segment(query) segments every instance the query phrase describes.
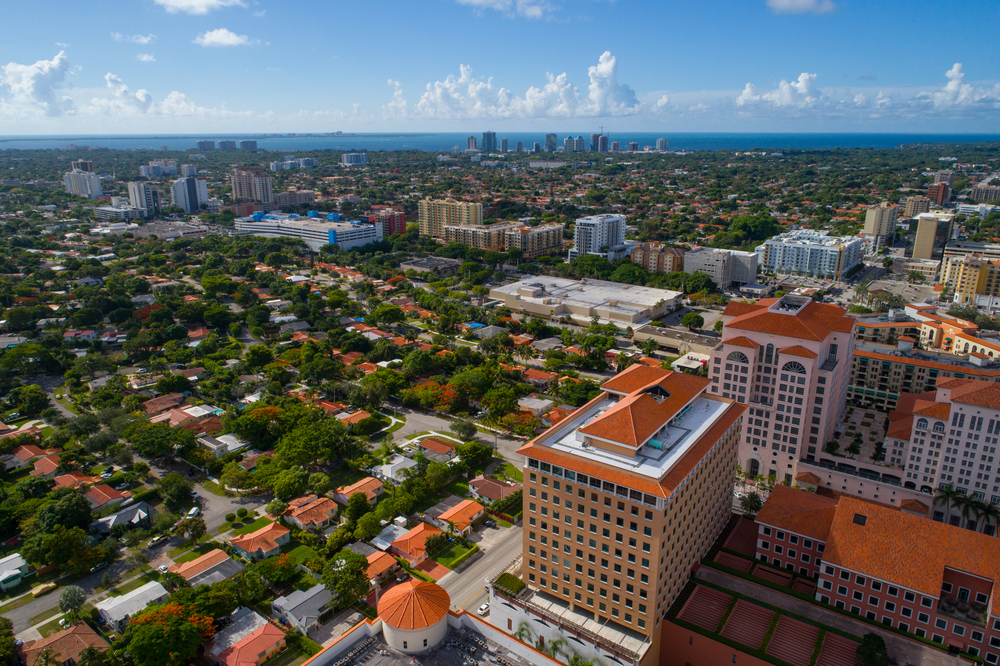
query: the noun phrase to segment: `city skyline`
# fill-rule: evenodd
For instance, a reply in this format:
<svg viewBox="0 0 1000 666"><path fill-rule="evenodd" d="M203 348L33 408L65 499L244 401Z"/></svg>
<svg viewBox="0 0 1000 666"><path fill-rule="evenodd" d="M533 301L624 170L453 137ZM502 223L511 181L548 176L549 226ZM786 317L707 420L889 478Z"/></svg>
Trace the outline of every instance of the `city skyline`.
<svg viewBox="0 0 1000 666"><path fill-rule="evenodd" d="M427 8L389 1L378 8L247 0L149 0L124 12L103 5L85 13L67 3L65 12L24 4L9 9L9 24L21 26L9 42L0 74L0 135L106 132L245 132L376 131L445 131L478 123L498 132L543 130L548 127L593 128L610 119L619 131L854 132L990 132L1000 105L1000 83L993 67L998 53L985 24L967 21L959 7L946 15L893 1L865 7L840 0L759 0L673 7L646 2L511 0L449 0ZM861 47L859 28L877 23L914 36L961 31L963 38L916 60L897 51ZM358 49L331 26L351 26L393 42L394 49ZM669 39L654 39L625 27L665 25ZM523 44L513 48L482 48L484 35ZM430 43L422 37L435 30L450 37ZM588 39L561 39L571 31Z"/></svg>

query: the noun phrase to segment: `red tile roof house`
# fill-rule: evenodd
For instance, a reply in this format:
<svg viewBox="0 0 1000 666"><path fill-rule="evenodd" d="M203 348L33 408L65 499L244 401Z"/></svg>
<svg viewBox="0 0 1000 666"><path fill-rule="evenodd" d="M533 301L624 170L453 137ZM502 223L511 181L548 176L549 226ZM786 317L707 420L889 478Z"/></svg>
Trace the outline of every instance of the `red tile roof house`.
<svg viewBox="0 0 1000 666"><path fill-rule="evenodd" d="M132 497L131 493L127 491L117 491L107 484L102 484L86 488L84 494L90 502L92 510L96 511L111 505L118 504Z"/></svg>
<svg viewBox="0 0 1000 666"><path fill-rule="evenodd" d="M78 663L83 652L88 648L92 647L98 651L103 652L109 648L108 643L102 638L85 622L79 622L46 638L27 641L17 649L25 664L33 665L42 661L39 657L42 652L49 650L53 659L50 663L64 665Z"/></svg>
<svg viewBox="0 0 1000 666"><path fill-rule="evenodd" d="M50 451L46 451L35 445L26 445L15 448L11 454L23 463L27 463L34 459L56 452L54 450Z"/></svg>
<svg viewBox="0 0 1000 666"><path fill-rule="evenodd" d="M328 526L337 514L338 508L336 503L331 499L310 494L293 500L289 504L289 508L284 512L284 516L287 521L302 530L314 530Z"/></svg>
<svg viewBox="0 0 1000 666"><path fill-rule="evenodd" d="M74 488L90 484L99 483L101 479L98 477L88 476L79 471L75 470L56 476L54 479L56 488L70 487Z"/></svg>
<svg viewBox="0 0 1000 666"><path fill-rule="evenodd" d="M941 523L869 500L846 495L828 497L779 485L775 487L756 519L758 528L756 555L759 560L808 575L818 575L816 596L819 601L858 614L918 637L934 640L951 649L985 658L986 663L1000 663L1000 595L995 594L1000 578L1000 539L967 529Z"/></svg>
<svg viewBox="0 0 1000 666"><path fill-rule="evenodd" d="M367 574L367 578L372 579L383 580L399 567L399 565L396 559L388 553L377 551L367 556L368 565Z"/></svg>
<svg viewBox="0 0 1000 666"><path fill-rule="evenodd" d="M373 477L366 477L351 485L339 488L335 491L334 498L338 503L346 505L349 499L353 494L360 493L364 493L368 498L370 504L374 505L378 502L378 497L382 495L384 490L384 486L383 482Z"/></svg>
<svg viewBox="0 0 1000 666"><path fill-rule="evenodd" d="M455 457L455 453L456 443L448 440L430 437L424 439L419 443L418 447L423 450L441 457L447 461Z"/></svg>
<svg viewBox="0 0 1000 666"><path fill-rule="evenodd" d="M475 498L491 502L497 501L507 497L521 489L520 485L502 481L481 475L469 481L469 488Z"/></svg>
<svg viewBox="0 0 1000 666"><path fill-rule="evenodd" d="M172 393L166 395L157 397L147 401L142 404L142 408L147 416L154 416L184 404L184 398L183 394L177 393Z"/></svg>
<svg viewBox="0 0 1000 666"><path fill-rule="evenodd" d="M425 544L427 537L437 534L443 534L442 530L426 523L420 523L419 525L391 543L391 552L407 560L413 567L427 559L427 553Z"/></svg>
<svg viewBox="0 0 1000 666"><path fill-rule="evenodd" d="M218 655L219 663L228 666L258 666L285 648L286 644L286 636L285 632L271 624L267 623Z"/></svg>
<svg viewBox="0 0 1000 666"><path fill-rule="evenodd" d="M33 476L44 479L50 479L55 477L60 463L60 455L51 455L34 460L34 469L29 473Z"/></svg>
<svg viewBox="0 0 1000 666"><path fill-rule="evenodd" d="M290 542L290 530L276 523L271 523L252 533L234 538L230 542L236 552L249 561L261 560L280 554L280 547Z"/></svg>
<svg viewBox="0 0 1000 666"><path fill-rule="evenodd" d="M449 509L440 514L435 521L440 525L453 525L456 532L467 537L471 532L474 523L485 515L485 509L482 505L475 501L466 499Z"/></svg>

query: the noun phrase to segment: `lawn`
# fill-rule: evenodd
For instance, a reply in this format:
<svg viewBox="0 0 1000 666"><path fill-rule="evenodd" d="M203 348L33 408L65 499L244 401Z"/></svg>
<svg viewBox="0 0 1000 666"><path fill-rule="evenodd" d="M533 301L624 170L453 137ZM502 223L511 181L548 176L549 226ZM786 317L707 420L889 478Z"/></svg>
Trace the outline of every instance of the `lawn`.
<svg viewBox="0 0 1000 666"><path fill-rule="evenodd" d="M30 618L28 622L29 626L34 626L61 613L60 607L55 606L40 613Z"/></svg>
<svg viewBox="0 0 1000 666"><path fill-rule="evenodd" d="M204 544L200 544L188 552L178 557L173 558L175 563L179 564L191 561L211 551L219 548L219 545L214 543L208 543Z"/></svg>
<svg viewBox="0 0 1000 666"><path fill-rule="evenodd" d="M364 471L354 472L346 467L331 475L330 479L331 485L334 489L351 485L369 476Z"/></svg>
<svg viewBox="0 0 1000 666"><path fill-rule="evenodd" d="M204 543L210 539L210 535L203 535L196 543L189 539L181 545L168 551L167 556L172 559L181 554L195 547L200 543Z"/></svg>
<svg viewBox="0 0 1000 666"><path fill-rule="evenodd" d="M233 533L237 535L245 535L256 531L275 521L266 517L261 517L251 522L233 530Z"/></svg>
<svg viewBox="0 0 1000 666"><path fill-rule="evenodd" d="M467 498L469 492L469 484L467 479L461 478L457 478L445 486L445 491L451 494L457 495L458 497Z"/></svg>
<svg viewBox="0 0 1000 666"><path fill-rule="evenodd" d="M111 589L110 596L121 596L151 582L159 582L162 576L158 571L149 572L147 571L137 578Z"/></svg>
<svg viewBox="0 0 1000 666"><path fill-rule="evenodd" d="M457 541L453 541L439 554L432 558L447 568L452 569L466 554L476 550L479 547L471 543L469 547L462 546Z"/></svg>
<svg viewBox="0 0 1000 666"><path fill-rule="evenodd" d="M201 485L208 491L215 495L220 496L226 496L226 493L218 483L210 481L206 481Z"/></svg>
<svg viewBox="0 0 1000 666"><path fill-rule="evenodd" d="M301 565L310 559L317 557L318 555L312 548L306 545L292 542L281 547L281 553L290 555L297 565Z"/></svg>
<svg viewBox="0 0 1000 666"><path fill-rule="evenodd" d="M523 474L521 469L510 463L504 462L500 470L507 476L519 483L523 483Z"/></svg>

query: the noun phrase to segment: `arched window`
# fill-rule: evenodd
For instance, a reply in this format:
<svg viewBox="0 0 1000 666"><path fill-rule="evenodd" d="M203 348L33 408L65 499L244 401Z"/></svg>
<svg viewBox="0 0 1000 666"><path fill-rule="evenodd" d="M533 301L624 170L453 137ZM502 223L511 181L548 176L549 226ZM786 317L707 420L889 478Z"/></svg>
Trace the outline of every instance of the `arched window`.
<svg viewBox="0 0 1000 666"><path fill-rule="evenodd" d="M942 432L942 434L945 430L945 427L943 422L936 422L933 426L933 431L938 432Z"/></svg>
<svg viewBox="0 0 1000 666"><path fill-rule="evenodd" d="M749 363L749 359L743 352L737 351L732 351L727 357L727 361L733 361L743 363Z"/></svg>
<svg viewBox="0 0 1000 666"><path fill-rule="evenodd" d="M782 368L782 372L787 372L801 374L806 374L806 369L800 362L790 361L785 364Z"/></svg>
<svg viewBox="0 0 1000 666"><path fill-rule="evenodd" d="M926 429L928 426L928 421L922 418L918 420L916 424L916 428L921 429Z"/></svg>
<svg viewBox="0 0 1000 666"><path fill-rule="evenodd" d="M765 348L764 361L765 364L774 364L774 353L775 349L774 345L769 343Z"/></svg>
<svg viewBox="0 0 1000 666"><path fill-rule="evenodd" d="M969 343L965 343L964 352L967 353L969 352L970 347Z"/></svg>

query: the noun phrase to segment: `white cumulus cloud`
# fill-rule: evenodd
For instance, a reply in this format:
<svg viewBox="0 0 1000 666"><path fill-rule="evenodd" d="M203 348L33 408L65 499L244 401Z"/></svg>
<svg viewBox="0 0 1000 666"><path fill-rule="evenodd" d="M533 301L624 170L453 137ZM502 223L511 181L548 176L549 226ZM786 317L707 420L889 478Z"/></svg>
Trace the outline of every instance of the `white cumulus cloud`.
<svg viewBox="0 0 1000 666"><path fill-rule="evenodd" d="M147 114L153 107L153 98L147 90L141 89L134 94L130 92L128 87L121 78L111 73L106 73L105 78L106 85L112 95L108 98L93 98L92 103L96 108L105 113L111 113L119 115Z"/></svg>
<svg viewBox="0 0 1000 666"><path fill-rule="evenodd" d="M157 36L153 34L143 35L139 34L133 35L127 35L115 32L116 33L111 33L111 37L116 41L123 42L128 42L145 45L154 42Z"/></svg>
<svg viewBox="0 0 1000 666"><path fill-rule="evenodd" d="M248 45L252 43L248 36L235 33L225 28L217 28L198 35L193 42L204 47L228 47Z"/></svg>
<svg viewBox="0 0 1000 666"><path fill-rule="evenodd" d="M152 54L143 53L139 53L135 58L141 62L155 62L155 56Z"/></svg>
<svg viewBox="0 0 1000 666"><path fill-rule="evenodd" d="M767 0L766 4L773 12L781 14L792 14L813 13L820 14L832 12L836 9L836 5L830 0Z"/></svg>
<svg viewBox="0 0 1000 666"><path fill-rule="evenodd" d="M236 6L241 7L246 7L246 4L241 0L154 0L155 3L165 8L168 13L176 13L180 12L197 15L203 15L215 10L223 8Z"/></svg>
<svg viewBox="0 0 1000 666"><path fill-rule="evenodd" d="M760 93L754 84L748 82L736 101L737 107L759 104L769 104L779 107L807 107L816 104L823 95L815 85L817 74L803 73L794 81L781 80L777 88L768 92Z"/></svg>
<svg viewBox="0 0 1000 666"><path fill-rule="evenodd" d="M0 86L6 86L11 94L11 98L5 102L5 109L22 112L27 110L42 111L46 116L55 117L75 112L75 107L70 97L60 96L58 89L64 81L70 69L69 57L61 50L52 60L40 60L32 64L22 64L11 62L3 67L3 75L0 79Z"/></svg>
<svg viewBox="0 0 1000 666"><path fill-rule="evenodd" d="M666 107L669 102L669 98L667 95L663 95L657 100L656 105L658 108L662 108Z"/></svg>
<svg viewBox="0 0 1000 666"><path fill-rule="evenodd" d="M498 11L508 16L520 16L535 19L542 18L556 9L555 6L541 0L456 0L461 4L474 7L479 10L488 9Z"/></svg>

